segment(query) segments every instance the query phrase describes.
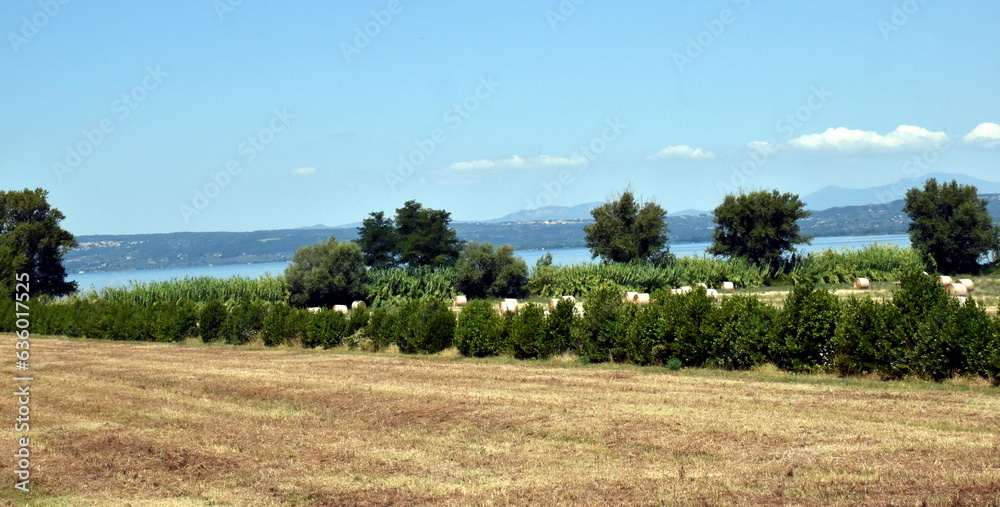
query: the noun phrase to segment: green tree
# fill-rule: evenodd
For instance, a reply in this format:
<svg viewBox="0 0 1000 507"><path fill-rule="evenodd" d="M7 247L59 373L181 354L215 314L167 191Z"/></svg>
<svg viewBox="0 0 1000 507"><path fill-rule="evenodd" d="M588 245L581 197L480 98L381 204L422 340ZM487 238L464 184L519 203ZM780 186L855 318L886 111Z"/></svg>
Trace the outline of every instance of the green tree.
<svg viewBox="0 0 1000 507"><path fill-rule="evenodd" d="M374 268L387 268L395 266L397 262L396 258L398 238L393 220L385 217L382 211L371 213L369 218L363 219L362 226L358 228L359 234L358 244L363 252L365 265Z"/></svg>
<svg viewBox="0 0 1000 507"><path fill-rule="evenodd" d="M199 315L199 330L202 340L207 343L215 340L222 336L223 326L227 316L227 310L224 304L215 298L207 302L202 309Z"/></svg>
<svg viewBox="0 0 1000 507"><path fill-rule="evenodd" d="M488 297L522 297L525 293L525 286L528 280L528 269L524 260L514 255L513 246L503 245L495 250L492 244L472 242L464 246L457 262L457 282L458 290L467 296L477 298Z"/></svg>
<svg viewBox="0 0 1000 507"><path fill-rule="evenodd" d="M510 339L514 357L518 359L547 358L553 354L553 343L547 339L544 310L540 305L528 304L517 311L513 319L510 332Z"/></svg>
<svg viewBox="0 0 1000 507"><path fill-rule="evenodd" d="M470 357L486 357L500 354L504 347L502 328L502 318L497 312L494 304L484 299L470 301L458 316L454 340L454 344L462 355Z"/></svg>
<svg viewBox="0 0 1000 507"><path fill-rule="evenodd" d="M438 266L453 265L459 256L461 244L454 229L448 228L451 221L450 212L426 208L413 200L405 202L403 207L396 210L395 224L396 228L398 261L409 266Z"/></svg>
<svg viewBox="0 0 1000 507"><path fill-rule="evenodd" d="M39 188L34 190L12 191L0 191L0 290L5 298L13 293L15 274L28 273L30 277L30 291L32 295L45 294L55 296L66 295L76 290L76 282L67 282L65 268L62 263L63 256L78 244L73 235L61 228L60 223L65 217L58 209L51 207L47 200L48 191Z"/></svg>
<svg viewBox="0 0 1000 507"><path fill-rule="evenodd" d="M667 244L668 224L665 220L667 211L653 201L641 205L636 201L632 189L627 189L617 198L609 201L591 211L595 222L584 227L586 245L591 251L593 258L600 257L604 263L625 263L634 261L656 263L668 262L672 259Z"/></svg>
<svg viewBox="0 0 1000 507"><path fill-rule="evenodd" d="M987 201L978 197L977 187L969 185L959 185L955 180L942 185L932 178L926 181L922 189L914 187L907 192L903 211L912 219L908 230L913 248L918 251L928 264L936 265L937 269L946 273L975 273L980 269L979 259L992 253L995 257L1000 248L1000 228L993 221L987 209Z"/></svg>
<svg viewBox="0 0 1000 507"><path fill-rule="evenodd" d="M302 247L296 252L291 263L286 270L285 274L290 291L290 302L297 306L331 306L335 304L348 304L363 297L365 284L367 277L361 248L354 242L339 242L332 236L328 241Z"/></svg>
<svg viewBox="0 0 1000 507"><path fill-rule="evenodd" d="M785 252L794 252L794 245L810 243L812 238L801 235L797 221L811 216L811 212L804 209L804 204L795 194L761 190L748 193L729 194L713 212L716 226L713 232L713 245L706 251L714 255L742 258L754 264L775 266Z"/></svg>

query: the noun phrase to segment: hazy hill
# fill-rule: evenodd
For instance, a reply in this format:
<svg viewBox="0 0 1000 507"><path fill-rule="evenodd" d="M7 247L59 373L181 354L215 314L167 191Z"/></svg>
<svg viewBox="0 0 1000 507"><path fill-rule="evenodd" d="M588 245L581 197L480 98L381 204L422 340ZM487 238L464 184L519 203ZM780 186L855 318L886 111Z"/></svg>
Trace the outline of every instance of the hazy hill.
<svg viewBox="0 0 1000 507"><path fill-rule="evenodd" d="M545 206L530 210L523 210L496 218L484 221L484 223L525 222L557 221L574 220L592 220L591 210L603 204L600 202L593 202L570 207L562 206Z"/></svg>
<svg viewBox="0 0 1000 507"><path fill-rule="evenodd" d="M954 180L961 184L976 186L980 194L995 194L1000 193L1000 183L987 181L960 174L930 173L919 177L902 179L889 185L859 189L854 189L835 186L826 187L802 198L808 209L823 210L834 207L865 205L871 203L884 203L903 199L907 190L914 187L922 187L927 179L936 178L939 183Z"/></svg>

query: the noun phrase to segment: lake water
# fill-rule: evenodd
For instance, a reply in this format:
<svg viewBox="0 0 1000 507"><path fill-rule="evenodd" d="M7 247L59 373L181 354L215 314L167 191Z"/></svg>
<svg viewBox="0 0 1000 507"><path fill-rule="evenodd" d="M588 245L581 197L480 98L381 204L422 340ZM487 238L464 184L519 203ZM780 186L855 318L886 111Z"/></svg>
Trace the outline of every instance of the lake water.
<svg viewBox="0 0 1000 507"><path fill-rule="evenodd" d="M269 274L282 275L289 262L213 266L185 268L157 269L69 274L67 279L78 282L80 290L97 289L112 286L125 286L132 282L149 282L205 276L219 278L227 278L238 276L253 278ZM812 244L798 247L800 252L828 249L858 249L874 243L896 245L903 247L910 246L909 236L905 234L898 235L815 237ZM552 253L554 264L567 265L593 262L588 248L568 248L564 249L516 251L531 268L539 258L547 253ZM711 243L707 242L670 244L670 251L677 256L702 256Z"/></svg>

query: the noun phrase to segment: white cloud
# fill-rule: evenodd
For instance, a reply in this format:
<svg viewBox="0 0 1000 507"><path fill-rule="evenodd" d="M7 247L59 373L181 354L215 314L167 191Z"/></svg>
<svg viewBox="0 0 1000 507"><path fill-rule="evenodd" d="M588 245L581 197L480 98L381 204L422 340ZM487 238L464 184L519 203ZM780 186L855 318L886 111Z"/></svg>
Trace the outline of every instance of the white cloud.
<svg viewBox="0 0 1000 507"><path fill-rule="evenodd" d="M542 155L537 157L526 159L516 155L507 158L492 160L484 159L462 162L457 162L448 166L449 169L456 170L474 170L540 167L577 166L586 164L589 160L582 155L576 154L570 157L555 157L547 155Z"/></svg>
<svg viewBox="0 0 1000 507"><path fill-rule="evenodd" d="M307 176L312 175L317 173L317 169L314 167L303 167L294 169L289 173L295 176Z"/></svg>
<svg viewBox="0 0 1000 507"><path fill-rule="evenodd" d="M824 133L805 135L791 140L786 143L786 147L795 149L812 150L843 151L923 149L947 143L949 139L946 133L927 130L921 127L901 125L893 131L883 135L876 132L851 129L841 127L828 129Z"/></svg>
<svg viewBox="0 0 1000 507"><path fill-rule="evenodd" d="M975 128L963 137L963 141L968 144L972 144L990 147L1000 147L1000 125L993 123L982 123Z"/></svg>
<svg viewBox="0 0 1000 507"><path fill-rule="evenodd" d="M663 149L654 155L647 158L654 159L679 158L692 160L705 159L710 159L715 158L715 154L709 151L705 151L700 148L695 149L687 145L675 145Z"/></svg>

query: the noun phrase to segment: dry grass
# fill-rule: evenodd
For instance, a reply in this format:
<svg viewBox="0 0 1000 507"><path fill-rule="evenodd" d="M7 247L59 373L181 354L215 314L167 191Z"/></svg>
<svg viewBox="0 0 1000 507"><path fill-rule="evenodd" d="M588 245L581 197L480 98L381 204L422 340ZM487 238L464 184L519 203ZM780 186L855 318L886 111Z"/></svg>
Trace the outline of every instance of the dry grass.
<svg viewBox="0 0 1000 507"><path fill-rule="evenodd" d="M769 368L742 374L700 370L675 372L627 367L572 367L558 364L406 357L400 355L84 341L36 338L32 345L34 492L26 499L7 486L0 500L19 505L150 505L691 504L996 505L1000 500L1000 390L967 384L889 383L784 374ZM10 480L15 434L7 423L0 437L0 474ZM0 412L12 419L14 398L0 397Z"/></svg>

